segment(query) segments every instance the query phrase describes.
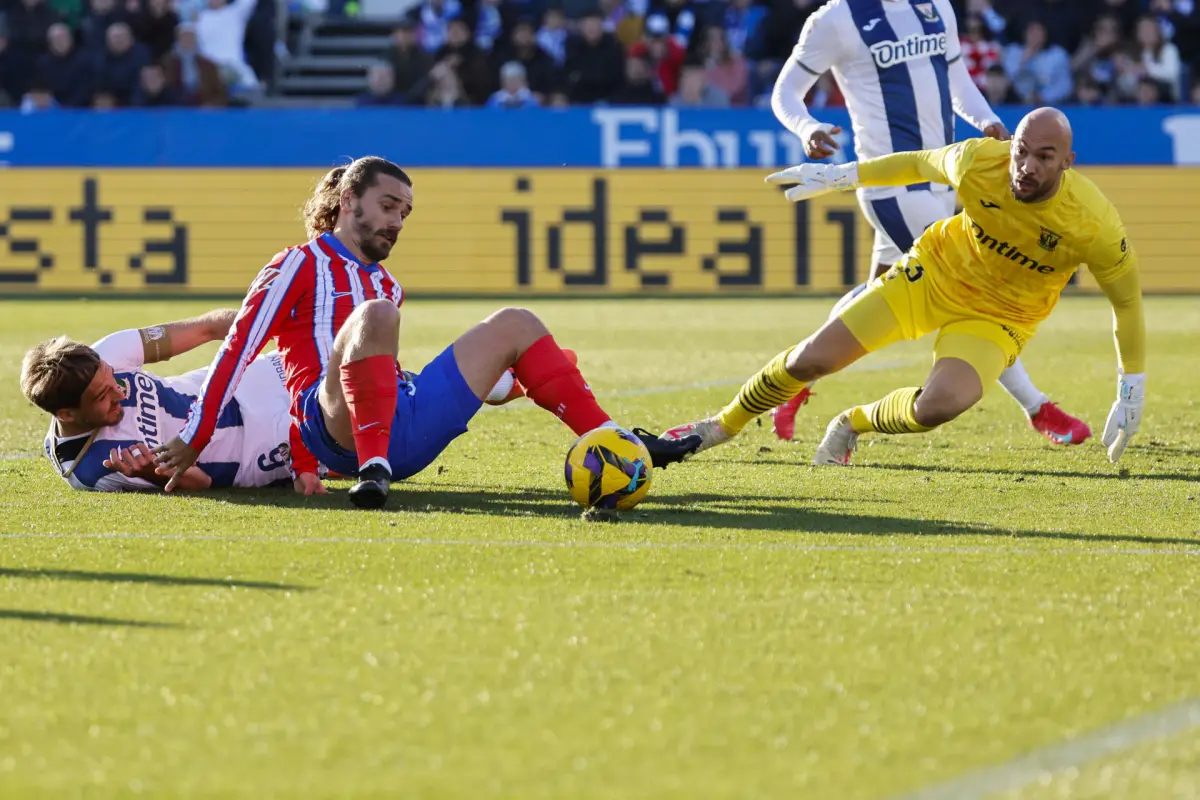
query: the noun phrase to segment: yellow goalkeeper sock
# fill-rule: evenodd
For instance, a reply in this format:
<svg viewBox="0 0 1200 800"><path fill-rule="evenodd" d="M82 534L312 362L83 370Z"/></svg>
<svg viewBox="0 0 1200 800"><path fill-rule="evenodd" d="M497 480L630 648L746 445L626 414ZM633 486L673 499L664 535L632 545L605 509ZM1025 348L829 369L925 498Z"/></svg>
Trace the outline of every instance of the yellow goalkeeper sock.
<svg viewBox="0 0 1200 800"><path fill-rule="evenodd" d="M889 434L918 433L926 432L933 429L922 425L915 419L915 402L921 388L911 387L896 390L879 400L866 406L857 406L850 411L850 419L851 425L856 433L877 432Z"/></svg>
<svg viewBox="0 0 1200 800"><path fill-rule="evenodd" d="M730 433L737 433L758 416L786 402L798 394L806 386L805 382L797 380L788 373L785 366L787 358L793 348L789 348L778 355L753 377L743 385L736 398L718 415L718 420L723 428Z"/></svg>

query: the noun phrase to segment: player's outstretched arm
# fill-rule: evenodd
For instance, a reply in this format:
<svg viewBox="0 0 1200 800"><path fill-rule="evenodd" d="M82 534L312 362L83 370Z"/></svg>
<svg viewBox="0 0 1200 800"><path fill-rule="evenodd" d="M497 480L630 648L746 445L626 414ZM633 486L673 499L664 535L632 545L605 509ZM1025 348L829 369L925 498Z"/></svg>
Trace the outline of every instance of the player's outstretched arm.
<svg viewBox="0 0 1200 800"><path fill-rule="evenodd" d="M785 192L786 199L795 202L805 200L831 192L850 190L865 186L903 186L931 181L956 186L973 153L973 146L969 141L934 150L902 152L863 161L837 165L803 163L769 175L765 181L775 184L797 184Z"/></svg>
<svg viewBox="0 0 1200 800"><path fill-rule="evenodd" d="M177 355L181 355L207 343L224 339L237 316L237 309L225 308L212 311L198 317L143 328L139 330L144 350L144 363L153 363L165 361Z"/></svg>
<svg viewBox="0 0 1200 800"><path fill-rule="evenodd" d="M1128 245L1122 229L1118 227L1120 243L1106 259L1102 253L1088 266L1112 305L1114 313L1114 336L1118 359L1117 397L1107 419L1102 441L1108 447L1109 460L1115 463L1120 459L1127 445L1139 428L1145 402L1146 340L1144 313L1136 256Z"/></svg>

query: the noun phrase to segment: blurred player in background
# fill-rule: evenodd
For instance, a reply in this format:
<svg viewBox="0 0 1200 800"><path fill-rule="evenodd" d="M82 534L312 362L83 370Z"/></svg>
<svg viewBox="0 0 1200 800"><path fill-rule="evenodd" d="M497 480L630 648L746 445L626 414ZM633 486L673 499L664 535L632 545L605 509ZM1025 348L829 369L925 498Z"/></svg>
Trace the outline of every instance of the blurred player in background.
<svg viewBox="0 0 1200 800"><path fill-rule="evenodd" d="M328 172L304 209L311 241L279 253L259 274L212 366L184 431L156 451L160 465L182 477L207 447L252 358L274 337L282 355L292 406L291 448L298 492L326 492L317 475L317 460L336 472L360 478L349 494L354 505L373 509L385 504L391 481L408 477L423 470L457 437L504 377L515 378L528 398L561 418L577 435L611 423L576 367L537 317L525 309L508 308L497 312L458 338L418 374L403 371L397 361L402 288L383 265L413 209L412 180L397 164L371 156ZM700 437L666 440L638 430L657 467L680 461L700 445Z"/></svg>
<svg viewBox="0 0 1200 800"><path fill-rule="evenodd" d="M773 90L772 107L781 123L800 138L810 159L825 159L839 147L832 136L842 129L814 120L802 101L822 73L831 70L843 92L852 123L856 150L860 160L893 153L936 149L954 143L955 112L987 136L1006 141L1010 135L979 90L962 60L955 14L948 0L830 0L810 17ZM875 231L872 278L886 272L930 225L955 213L957 199L951 187L922 182L911 186L865 186L856 192L863 212ZM1033 427L1057 444L1080 444L1091 435L1088 425L1061 410L1033 384L1019 358L1000 375L1001 386L1024 408ZM797 409L806 402L812 388L806 387L798 396L773 411L774 430L782 439L792 439ZM865 283L848 293L834 308L833 315L867 287Z"/></svg>
<svg viewBox="0 0 1200 800"><path fill-rule="evenodd" d="M838 166L806 163L769 176L769 183L800 184L786 191L788 200L799 201L830 192L869 186L901 186L932 181L956 187L965 210L928 228L904 257L807 340L781 353L748 382L719 416L673 429L703 435L703 449L728 441L757 416L800 392L811 381L842 370L868 353L899 341L937 331L933 368L923 386L899 389L876 402L846 410L831 422L813 460L816 465L848 465L860 433L924 433L954 419L980 400L985 390L1017 358L1080 264L1085 263L1113 305L1118 364L1118 393L1102 437L1115 463L1140 425L1144 400L1145 331L1137 260L1117 211L1093 183L1073 170L1072 134L1066 117L1056 109L1042 107L1023 119L1010 146L990 139L975 139L935 150L899 153Z"/></svg>
<svg viewBox="0 0 1200 800"><path fill-rule="evenodd" d="M176 377L161 378L142 369L145 364L160 362L225 336L237 312L226 308L189 320L113 333L90 346L60 337L38 344L24 356L20 385L27 399L53 416L45 441L45 453L60 475L75 489L116 491L164 488L169 478L156 473L151 450L183 430L190 407L199 394L207 369L198 369ZM257 487L290 481L288 397L277 352L254 360L246 370L245 379L222 413L205 458L185 471L175 483L180 490L231 487Z"/></svg>

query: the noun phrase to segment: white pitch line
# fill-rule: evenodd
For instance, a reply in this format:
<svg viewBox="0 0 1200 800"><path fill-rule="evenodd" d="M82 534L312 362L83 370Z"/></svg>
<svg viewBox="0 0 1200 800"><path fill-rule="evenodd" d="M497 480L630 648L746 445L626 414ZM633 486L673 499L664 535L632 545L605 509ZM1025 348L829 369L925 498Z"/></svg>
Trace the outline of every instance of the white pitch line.
<svg viewBox="0 0 1200 800"><path fill-rule="evenodd" d="M1200 698L1193 698L1156 711L1152 711L1061 743L1037 749L1008 763L967 773L961 777L896 797L891 800L977 800L1025 787L1048 775L1114 755L1147 742L1176 735L1200 725Z"/></svg>
<svg viewBox="0 0 1200 800"><path fill-rule="evenodd" d="M0 539L120 540L243 542L273 544L349 544L486 548L644 550L725 550L758 551L893 553L916 554L938 553L951 554L1169 556L1200 557L1200 547L1122 548L1089 549L1085 548L1005 548L1001 546L937 546L887 545L877 546L822 544L691 542L534 540L443 539L427 537L378 538L374 537L234 536L215 534L167 534L120 532L108 533L0 532ZM1004 532L964 530L963 535Z"/></svg>

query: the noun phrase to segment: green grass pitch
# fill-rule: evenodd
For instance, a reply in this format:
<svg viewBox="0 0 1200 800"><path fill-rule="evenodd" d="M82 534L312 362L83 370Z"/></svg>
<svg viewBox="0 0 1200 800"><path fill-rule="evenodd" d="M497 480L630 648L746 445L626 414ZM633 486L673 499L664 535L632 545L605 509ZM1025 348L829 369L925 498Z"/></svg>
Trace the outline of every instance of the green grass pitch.
<svg viewBox="0 0 1200 800"><path fill-rule="evenodd" d="M555 420L526 402L483 413L430 471L395 487L386 513L351 511L339 481L328 498L297 498L286 492L218 492L205 496L73 494L39 455L46 420L22 400L16 380L24 349L58 332L89 342L110 331L193 315L213 305L193 302L0 302L0 738L0 797L817 798L843 800L899 797L1200 696L1200 300L1151 297L1148 403L1141 431L1118 469L1094 438L1081 447L1055 448L1032 432L1019 408L997 386L974 411L932 435L864 439L855 468L814 470L808 463L827 421L845 407L921 381L929 365L929 340L894 347L819 385L791 444L773 441L768 424L683 466L658 473L648 501L619 524L586 524L566 497L561 464L572 435ZM619 422L659 429L717 410L765 360L818 326L831 300L532 301ZM1100 431L1116 388L1110 312L1102 298L1065 299L1025 353L1030 373L1049 394ZM1200 728L1188 727L1001 793L1004 799L1200 797ZM406 305L401 360L416 369L497 303L412 301ZM159 368L182 371L208 362L214 346Z"/></svg>

